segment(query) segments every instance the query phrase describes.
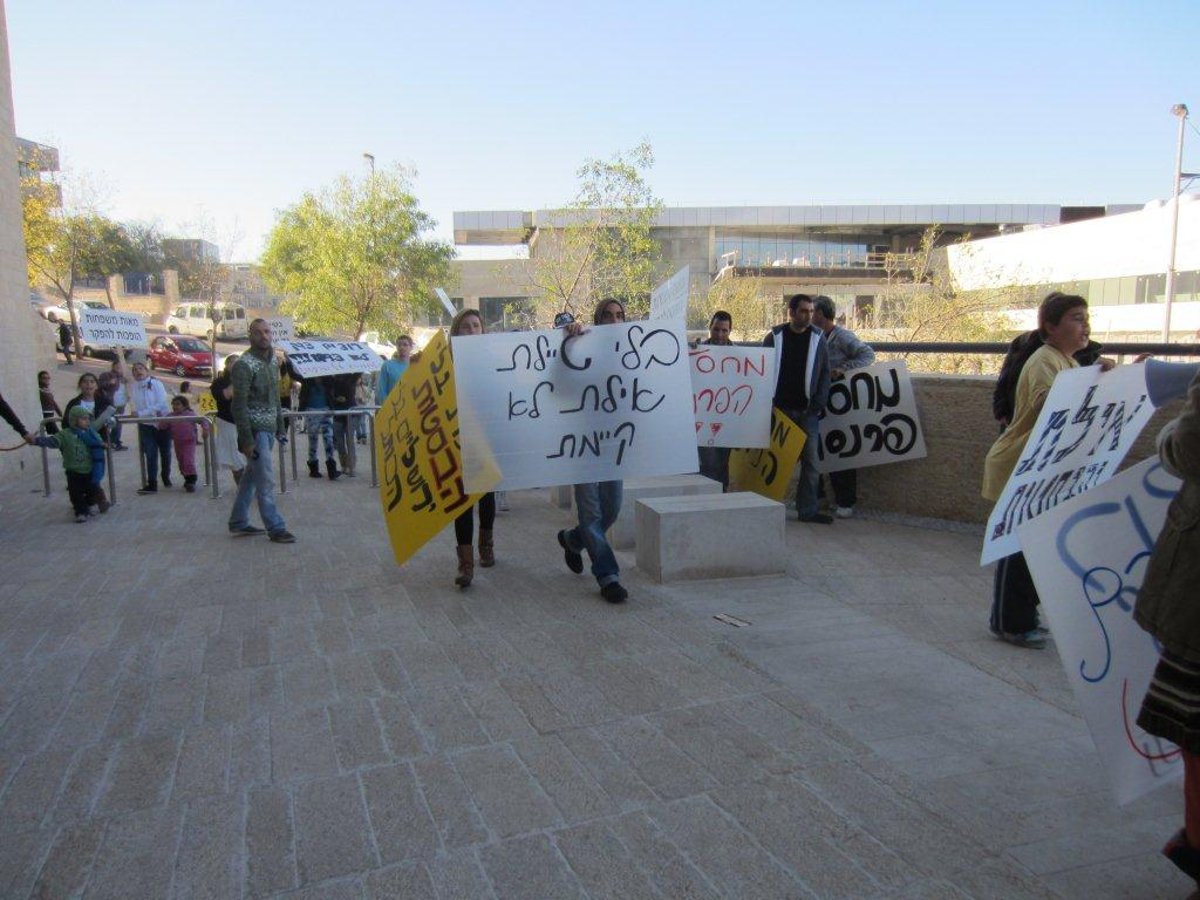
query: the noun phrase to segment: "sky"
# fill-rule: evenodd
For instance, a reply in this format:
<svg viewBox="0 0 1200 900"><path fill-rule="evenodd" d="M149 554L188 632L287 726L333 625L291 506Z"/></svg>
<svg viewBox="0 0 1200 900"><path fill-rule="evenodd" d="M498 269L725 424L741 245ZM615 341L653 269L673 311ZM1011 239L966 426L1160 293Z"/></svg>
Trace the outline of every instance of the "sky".
<svg viewBox="0 0 1200 900"><path fill-rule="evenodd" d="M82 184L116 220L157 221L168 235L209 237L229 261L257 260L277 213L345 174L366 177L368 151L380 167L399 164L416 169L415 193L438 224L435 235L451 241L454 210L541 209L567 203L575 193L578 166L649 140L656 158L647 181L668 207L886 203L1142 203L1171 193L1178 125L1169 108L1180 101L1192 107L1183 169L1200 172L1200 71L1195 0L1132 2L791 2L476 2L257 0L7 0L7 21L17 134L60 149L66 183Z"/></svg>

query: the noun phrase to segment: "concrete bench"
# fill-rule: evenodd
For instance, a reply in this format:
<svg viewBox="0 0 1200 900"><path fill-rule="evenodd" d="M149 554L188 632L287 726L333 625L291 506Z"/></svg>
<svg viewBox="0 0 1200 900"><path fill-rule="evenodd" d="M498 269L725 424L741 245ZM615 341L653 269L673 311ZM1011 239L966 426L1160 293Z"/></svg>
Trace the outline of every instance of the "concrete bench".
<svg viewBox="0 0 1200 900"><path fill-rule="evenodd" d="M645 498L636 502L637 566L658 582L778 574L786 571L785 506L750 492Z"/></svg>
<svg viewBox="0 0 1200 900"><path fill-rule="evenodd" d="M721 483L698 474L659 476L624 480L622 508L616 521L608 532L609 544L616 550L628 550L634 548L636 541L635 512L637 502L643 498L688 495L708 495L721 493Z"/></svg>

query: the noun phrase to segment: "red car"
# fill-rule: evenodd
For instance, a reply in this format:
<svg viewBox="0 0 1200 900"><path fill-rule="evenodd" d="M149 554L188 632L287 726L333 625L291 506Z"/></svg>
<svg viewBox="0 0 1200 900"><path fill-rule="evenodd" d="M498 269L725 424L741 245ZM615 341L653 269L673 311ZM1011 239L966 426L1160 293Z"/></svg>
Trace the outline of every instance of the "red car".
<svg viewBox="0 0 1200 900"><path fill-rule="evenodd" d="M213 372L212 354L206 344L194 338L179 336L159 336L152 341L149 352L149 368L170 370L179 376L211 376Z"/></svg>

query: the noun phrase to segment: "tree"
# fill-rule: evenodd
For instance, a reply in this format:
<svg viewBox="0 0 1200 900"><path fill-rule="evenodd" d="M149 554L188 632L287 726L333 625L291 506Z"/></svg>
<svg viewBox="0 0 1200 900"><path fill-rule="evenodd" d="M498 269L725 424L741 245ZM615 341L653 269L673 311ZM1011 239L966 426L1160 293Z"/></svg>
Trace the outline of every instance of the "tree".
<svg viewBox="0 0 1200 900"><path fill-rule="evenodd" d="M356 336L368 328L393 333L403 324L411 323L414 311L432 309L437 302L433 289L449 281L453 247L443 242L421 237L436 224L421 208L412 191L409 172L400 166L359 179L343 175L331 187L304 195L298 203L280 213L270 234L262 263L264 278L272 289L286 296L281 308L312 330Z"/></svg>
<svg viewBox="0 0 1200 900"><path fill-rule="evenodd" d="M84 275L101 276L104 280L106 298L110 307L115 308L109 281L110 277L121 274L132 269L136 260L136 249L124 226L99 215L83 216L78 224L81 240L77 257L78 272Z"/></svg>
<svg viewBox="0 0 1200 900"><path fill-rule="evenodd" d="M688 324L706 328L713 313L719 310L727 311L733 319L733 340L759 341L780 318L781 298L777 287L769 287L762 277L733 277L728 275L714 282L705 298L689 305L692 310L699 310L703 320Z"/></svg>
<svg viewBox="0 0 1200 900"><path fill-rule="evenodd" d="M608 160L588 159L576 173L581 184L572 203L550 212L546 223L540 223L531 249L528 268L538 320L547 323L558 311L567 310L578 316L589 314L594 303L603 297L623 300L632 319L648 313L650 292L663 274L661 249L651 235L651 228L662 207L644 178L653 163L652 147L645 141L625 153L618 153Z"/></svg>

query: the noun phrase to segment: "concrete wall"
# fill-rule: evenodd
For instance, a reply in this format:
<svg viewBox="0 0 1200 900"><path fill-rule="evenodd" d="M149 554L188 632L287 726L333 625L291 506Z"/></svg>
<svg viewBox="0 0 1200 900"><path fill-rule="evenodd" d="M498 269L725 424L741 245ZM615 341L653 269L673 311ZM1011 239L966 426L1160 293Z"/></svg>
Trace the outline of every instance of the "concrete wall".
<svg viewBox="0 0 1200 900"><path fill-rule="evenodd" d="M41 417L36 390L36 371L53 366L53 342L50 331L30 307L25 254L21 225L22 217L6 20L3 4L0 0L0 342L0 391L28 428L34 428ZM31 451L17 450L12 452L0 452L0 477L9 478L37 464L37 456ZM0 422L0 446L11 446L19 440L6 423Z"/></svg>
<svg viewBox="0 0 1200 900"><path fill-rule="evenodd" d="M859 470L859 507L865 511L876 510L957 521L985 523L992 506L979 496L984 457L998 433L998 426L991 414L991 395L996 380L991 376L912 376L928 455L921 460ZM1134 464L1155 453L1154 441L1162 425L1181 412L1182 402L1175 402L1157 412L1130 452L1126 464Z"/></svg>

